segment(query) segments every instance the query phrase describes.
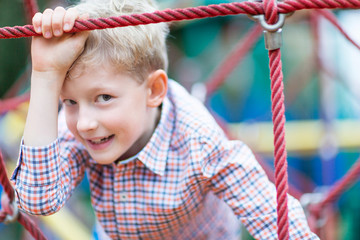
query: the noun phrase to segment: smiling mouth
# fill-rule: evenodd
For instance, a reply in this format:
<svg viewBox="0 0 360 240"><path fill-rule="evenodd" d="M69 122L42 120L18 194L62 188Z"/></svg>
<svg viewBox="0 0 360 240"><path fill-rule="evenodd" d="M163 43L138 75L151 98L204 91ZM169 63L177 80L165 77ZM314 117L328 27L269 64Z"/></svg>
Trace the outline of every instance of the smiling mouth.
<svg viewBox="0 0 360 240"><path fill-rule="evenodd" d="M108 141L114 137L114 133L113 135L111 135L107 137L101 139L95 140L88 140L91 144L95 144L96 145L101 144Z"/></svg>

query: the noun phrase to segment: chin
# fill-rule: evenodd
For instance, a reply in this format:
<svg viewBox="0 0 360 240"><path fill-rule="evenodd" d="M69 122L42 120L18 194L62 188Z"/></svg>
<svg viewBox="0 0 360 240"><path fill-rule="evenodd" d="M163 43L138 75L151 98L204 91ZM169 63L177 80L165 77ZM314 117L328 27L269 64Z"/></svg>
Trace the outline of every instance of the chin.
<svg viewBox="0 0 360 240"><path fill-rule="evenodd" d="M93 156L93 160L97 163L101 165L106 165L111 164L117 160L115 159L101 159L94 157Z"/></svg>
<svg viewBox="0 0 360 240"><path fill-rule="evenodd" d="M113 163L115 161L98 161L95 160L98 164L103 165L108 165Z"/></svg>

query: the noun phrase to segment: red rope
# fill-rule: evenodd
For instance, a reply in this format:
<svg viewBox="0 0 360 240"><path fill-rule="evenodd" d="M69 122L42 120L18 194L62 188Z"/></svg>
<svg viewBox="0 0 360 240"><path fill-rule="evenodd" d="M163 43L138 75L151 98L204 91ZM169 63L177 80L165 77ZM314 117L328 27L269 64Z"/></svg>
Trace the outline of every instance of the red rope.
<svg viewBox="0 0 360 240"><path fill-rule="evenodd" d="M245 36L245 38L240 41L234 48L226 58L217 68L213 74L211 74L211 78L206 81L207 97L211 95L218 89L232 72L239 63L246 55L250 50L258 39L263 31L260 25L256 24Z"/></svg>
<svg viewBox="0 0 360 240"><path fill-rule="evenodd" d="M168 9L161 11L157 11L149 13L126 15L115 17L92 19L81 21L77 21L72 32L76 32L88 30L141 25L155 23L197 19L229 15L244 14L257 15L264 14L264 5L259 2L233 2L235 3L230 3L215 5L203 6L180 9ZM330 9L339 8L360 8L360 0L287 0L277 4L277 10L271 10L271 14L266 14L269 20L273 20L275 13L287 13L303 9L319 9L326 8ZM39 35L34 30L32 25L25 25L27 26L4 27L0 29L0 39L5 38L15 38L35 36Z"/></svg>
<svg viewBox="0 0 360 240"><path fill-rule="evenodd" d="M351 186L352 186L360 175L360 157L353 165L350 170L346 174L346 175L337 182L333 186L329 191L326 196L321 202L317 203L310 204L308 207L308 211L310 212L309 220L309 224L313 231L318 234L320 233L321 226L318 225L318 222L323 218L324 210L331 204L338 200L341 194L342 194Z"/></svg>
<svg viewBox="0 0 360 240"><path fill-rule="evenodd" d="M22 103L28 101L30 97L30 93L28 92L24 93L24 94L17 97L7 99L3 100L0 100L0 115L6 113L7 111L15 109L18 106Z"/></svg>
<svg viewBox="0 0 360 240"><path fill-rule="evenodd" d="M41 231L33 221L27 216L21 212L19 212L18 221L21 225L23 225L26 230L37 240L45 240L47 239L43 234Z"/></svg>
<svg viewBox="0 0 360 240"><path fill-rule="evenodd" d="M287 160L287 155L285 145L285 112L283 88L283 78L281 58L281 54L280 49L269 51L271 87L272 94L271 94L274 131L274 151L275 179L275 183L277 191L277 199L278 207L277 205L278 219L278 235L280 240L289 239L288 230L289 227L288 220L287 194L288 190Z"/></svg>
<svg viewBox="0 0 360 240"><path fill-rule="evenodd" d="M13 214L13 210L14 211L10 205L15 201L15 193L13 188L7 176L7 174L4 161L0 149L0 182L3 187L4 191L6 195L1 201L3 210L0 211L0 222L3 222L8 214ZM20 212L19 212L18 216L16 220L22 225L23 225L26 230L28 230L31 235L37 240L46 240L45 236L42 234L40 230L32 220L27 216Z"/></svg>
<svg viewBox="0 0 360 240"><path fill-rule="evenodd" d="M360 157L353 165L346 175L337 182L331 189L324 200L320 203L319 208L323 208L327 204L335 202L343 192L349 188L360 176Z"/></svg>
<svg viewBox="0 0 360 240"><path fill-rule="evenodd" d="M331 23L339 30L341 34L343 34L345 38L357 48L360 50L360 45L355 42L345 31L340 25L336 17L332 12L325 10L316 10L316 13L318 13L324 17Z"/></svg>
<svg viewBox="0 0 360 240"><path fill-rule="evenodd" d="M264 0L264 3L248 2L213 5L191 8L157 11L152 13L136 14L124 16L107 18L91 19L84 21L77 21L73 30L75 32L86 30L90 30L146 24L177 21L238 14L248 14L255 15L264 14L267 22L271 24L276 22L279 13L287 13L302 9L345 8L360 8L360 0L315 0L311 1L307 0L289 0L276 4L275 0ZM287 167L285 141L285 114L283 87L283 79L281 57L280 49L269 50L271 87L272 92L271 96L274 128L275 184L277 188L278 233L279 239L284 240L289 239L288 224L287 192L288 191L287 174ZM31 25L0 28L0 38L9 38L26 37L38 35L34 31ZM359 175L360 169L360 164L353 168L340 184L335 185L334 190L322 203L324 205L336 198L345 187ZM3 172L3 161L0 170L0 180L4 187L4 190L13 201L14 199L14 192L6 176L7 184ZM21 213L18 220L31 231L35 231L32 223L31 225ZM334 19L327 14L328 19L341 30L338 25L333 22ZM46 239L41 235L32 235L37 239Z"/></svg>
<svg viewBox="0 0 360 240"><path fill-rule="evenodd" d="M13 202L14 198L14 190L11 184L8 179L6 170L1 151L0 149L0 183L3 187L4 191L7 195L9 199L10 202Z"/></svg>
<svg viewBox="0 0 360 240"><path fill-rule="evenodd" d="M281 240L289 240L289 229L287 197L288 189L287 160L287 156L285 138L285 111L283 87L283 78L281 56L281 52L279 48L275 50L269 50L269 64L270 68L271 90L272 111L273 117L272 117L274 128L273 130L274 134L274 154L275 176L275 184L277 191L277 214L278 238ZM265 8L265 18L269 24L275 24L278 18L277 15L278 12L276 0L263 0Z"/></svg>
<svg viewBox="0 0 360 240"><path fill-rule="evenodd" d="M30 24L32 22L32 18L39 10L36 0L24 0L24 6L27 18L27 20Z"/></svg>

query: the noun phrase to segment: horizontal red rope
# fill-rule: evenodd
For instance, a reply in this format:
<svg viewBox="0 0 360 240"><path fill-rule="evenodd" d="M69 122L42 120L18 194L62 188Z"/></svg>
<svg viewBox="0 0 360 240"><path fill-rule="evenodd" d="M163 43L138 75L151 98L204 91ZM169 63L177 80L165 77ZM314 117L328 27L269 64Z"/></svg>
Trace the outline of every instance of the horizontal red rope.
<svg viewBox="0 0 360 240"><path fill-rule="evenodd" d="M91 19L76 22L72 32L119 27L141 25L155 23L179 21L230 15L243 14L257 15L264 14L264 10L263 3L259 2L236 2L232 3L205 6L193 7L181 9L168 9L151 13L136 14L105 18ZM287 1L277 3L278 9L278 13L289 13L297 10L308 9L329 9L360 8L360 0L285 0ZM0 39L11 38L29 37L38 35L34 30L32 25L26 25L24 26L6 27L0 28Z"/></svg>
<svg viewBox="0 0 360 240"><path fill-rule="evenodd" d="M22 103L23 103L29 100L30 96L30 93L28 92L24 93L24 94L17 97L1 100L0 101L0 115L5 113L8 111L13 110L17 107Z"/></svg>

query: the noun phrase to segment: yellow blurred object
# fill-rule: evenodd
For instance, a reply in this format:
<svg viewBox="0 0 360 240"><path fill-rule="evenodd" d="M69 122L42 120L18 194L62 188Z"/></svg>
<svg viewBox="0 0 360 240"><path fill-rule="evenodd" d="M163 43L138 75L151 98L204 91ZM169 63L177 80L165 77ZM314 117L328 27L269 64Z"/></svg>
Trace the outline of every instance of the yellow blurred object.
<svg viewBox="0 0 360 240"><path fill-rule="evenodd" d="M360 120L336 120L331 125L327 125L323 122L319 120L310 120L308 121L288 121L285 125L286 132L285 136L286 142L286 147L287 151L317 151L325 144L332 145L338 148L360 148ZM273 142L273 126L272 122L255 122L253 123L236 123L228 125L230 132L232 138L241 140L248 145L249 145L254 152L267 153L272 153L274 149Z"/></svg>
<svg viewBox="0 0 360 240"><path fill-rule="evenodd" d="M26 115L28 107L28 103L26 102L27 103L23 103L17 107L17 109L10 111L3 117L2 122L2 133L1 135L6 138L7 144L7 145L11 145L14 144L18 145L18 143L21 139L23 132L26 119Z"/></svg>
<svg viewBox="0 0 360 240"><path fill-rule="evenodd" d="M76 219L69 209L64 207L58 212L50 216L41 217L42 222L61 239L66 240L92 239L91 232L83 223Z"/></svg>

